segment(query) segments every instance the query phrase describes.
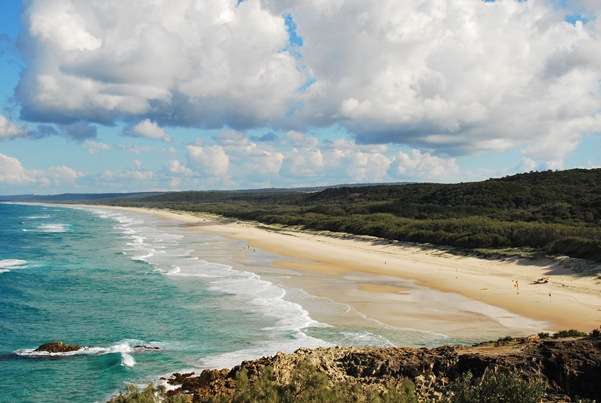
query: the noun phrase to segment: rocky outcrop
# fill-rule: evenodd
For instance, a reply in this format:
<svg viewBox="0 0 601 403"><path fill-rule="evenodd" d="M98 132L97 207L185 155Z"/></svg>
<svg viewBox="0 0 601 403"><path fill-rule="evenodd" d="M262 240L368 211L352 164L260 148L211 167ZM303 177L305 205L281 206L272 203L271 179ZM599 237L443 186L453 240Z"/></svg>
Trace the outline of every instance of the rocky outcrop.
<svg viewBox="0 0 601 403"><path fill-rule="evenodd" d="M72 352L81 349L81 346L74 344L67 344L61 341L56 341L43 344L34 350L37 352L60 353Z"/></svg>
<svg viewBox="0 0 601 403"><path fill-rule="evenodd" d="M366 385L384 385L408 379L414 382L420 401L438 401L449 394L448 385L469 371L476 377L480 377L487 371L504 371L518 374L525 379L539 379L546 384L546 401L572 401L576 398L601 400L601 338L592 336L564 338L541 338L534 336L526 338L511 338L470 346L448 346L430 349L422 348L337 348L301 349L292 354L281 354L252 361L247 361L229 370L206 370L199 374L175 374L167 382L178 387L173 393L184 393L192 396L194 401L211 396L232 394L237 375L244 369L251 383L267 370L271 371L279 383L285 384L291 380L295 371L302 365L308 363L326 374L331 383L345 382Z"/></svg>

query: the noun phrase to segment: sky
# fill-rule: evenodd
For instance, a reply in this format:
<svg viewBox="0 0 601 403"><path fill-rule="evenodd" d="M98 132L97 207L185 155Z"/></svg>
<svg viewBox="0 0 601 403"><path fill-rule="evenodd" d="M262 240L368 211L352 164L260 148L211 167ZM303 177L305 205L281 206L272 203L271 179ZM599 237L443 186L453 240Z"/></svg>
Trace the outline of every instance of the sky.
<svg viewBox="0 0 601 403"><path fill-rule="evenodd" d="M427 181L432 182L472 181L535 170L601 167L601 21L599 0L378 0L87 0L4 0L0 2L0 194L228 189L330 185L344 183Z"/></svg>

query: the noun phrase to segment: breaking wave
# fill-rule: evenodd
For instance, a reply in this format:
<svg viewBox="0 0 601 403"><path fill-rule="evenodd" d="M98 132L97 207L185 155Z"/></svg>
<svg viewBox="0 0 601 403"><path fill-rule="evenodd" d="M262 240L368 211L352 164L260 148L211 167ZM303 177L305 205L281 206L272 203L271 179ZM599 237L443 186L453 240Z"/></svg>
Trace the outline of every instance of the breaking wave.
<svg viewBox="0 0 601 403"><path fill-rule="evenodd" d="M124 340L107 347L84 346L77 350L68 352L57 352L37 351L34 349L20 349L15 351L15 354L22 357L33 358L69 357L83 355L96 355L121 354L121 365L127 367L133 367L136 363L133 354L157 350L161 349L161 343L147 343L137 340Z"/></svg>

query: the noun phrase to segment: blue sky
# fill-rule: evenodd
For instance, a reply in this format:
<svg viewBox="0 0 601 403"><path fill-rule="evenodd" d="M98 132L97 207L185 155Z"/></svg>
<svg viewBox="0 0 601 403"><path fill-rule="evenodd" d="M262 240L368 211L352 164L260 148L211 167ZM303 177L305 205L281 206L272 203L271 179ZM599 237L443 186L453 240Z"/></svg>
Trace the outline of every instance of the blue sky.
<svg viewBox="0 0 601 403"><path fill-rule="evenodd" d="M316 185L364 182L422 181L448 182L476 180L529 170L601 167L601 61L593 50L601 47L601 25L597 20L594 2L494 2L466 4L431 2L419 9L411 2L386 0L378 5L350 0L347 7L331 0L319 6L298 2L212 0L199 8L197 0L189 0L176 10L166 2L135 3L144 11L118 1L107 1L31 0L25 17L21 0L0 1L0 194L202 189Z"/></svg>

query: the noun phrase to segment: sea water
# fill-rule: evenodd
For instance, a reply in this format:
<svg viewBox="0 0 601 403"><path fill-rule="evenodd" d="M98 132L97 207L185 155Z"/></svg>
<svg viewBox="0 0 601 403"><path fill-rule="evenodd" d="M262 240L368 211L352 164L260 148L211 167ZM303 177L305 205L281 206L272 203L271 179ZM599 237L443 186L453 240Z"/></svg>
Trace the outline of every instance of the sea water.
<svg viewBox="0 0 601 403"><path fill-rule="evenodd" d="M271 256L252 250L244 243L190 230L150 215L98 208L65 208L54 206L0 204L0 402L86 402L105 401L128 383L143 384L154 381L173 372L236 365L241 361L296 348L361 343L366 332L348 333L348 329L334 329L326 324L316 322L300 304L289 300L285 289L242 267L241 260L254 267L269 267ZM54 339L83 346L79 351L63 354L36 353L35 347ZM375 336L363 344L388 344Z"/></svg>
<svg viewBox="0 0 601 403"><path fill-rule="evenodd" d="M0 204L0 402L83 402L104 401L127 382L143 383L155 380L162 375L189 368L232 365L243 359L274 351L321 344L320 340L305 335L303 329L314 324L301 306L283 300L282 290L250 273L222 264L215 264L192 252L203 249L227 255L230 247L224 240L201 236L185 239L184 235L162 229L144 218L106 211L23 205ZM87 347L68 356L36 354L33 349L50 340L62 340ZM144 349L136 346L157 347Z"/></svg>
<svg viewBox="0 0 601 403"><path fill-rule="evenodd" d="M149 214L97 207L67 208L56 206L0 204L0 402L104 402L129 383L143 385L175 372L231 367L245 360L306 347L341 345L408 345L429 346L458 341L439 333L409 329L332 325L314 320L307 310L325 312L336 317L349 314L350 307L315 297L298 288L284 288L286 277L299 274L276 270L272 264L275 257L250 247L247 243L228 239ZM64 354L36 353L35 347L54 339L81 345L82 349Z"/></svg>

